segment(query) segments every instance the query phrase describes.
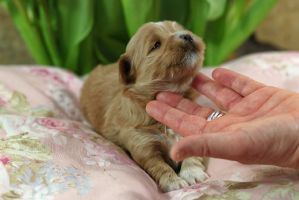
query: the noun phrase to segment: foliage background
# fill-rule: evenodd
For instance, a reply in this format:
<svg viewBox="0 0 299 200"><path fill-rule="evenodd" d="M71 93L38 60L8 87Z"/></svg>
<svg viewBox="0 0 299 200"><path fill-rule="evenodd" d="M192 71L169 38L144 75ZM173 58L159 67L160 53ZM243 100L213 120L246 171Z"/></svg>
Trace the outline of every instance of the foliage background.
<svg viewBox="0 0 299 200"><path fill-rule="evenodd" d="M0 0L3 5L8 9L16 25L36 62L40 64L53 65L66 68L80 74L88 72L98 63L104 64L114 62L118 59L119 55L123 53L128 40L142 24L150 21L175 20L203 38L207 46L206 53L205 65L215 65L224 61L255 29L261 20L265 17L277 0L154 0L32 0Z"/></svg>

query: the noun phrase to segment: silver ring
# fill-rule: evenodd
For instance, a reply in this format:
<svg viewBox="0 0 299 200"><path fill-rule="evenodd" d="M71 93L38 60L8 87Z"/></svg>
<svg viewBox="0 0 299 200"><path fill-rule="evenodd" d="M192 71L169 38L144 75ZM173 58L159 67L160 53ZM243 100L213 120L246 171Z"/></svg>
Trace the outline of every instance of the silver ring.
<svg viewBox="0 0 299 200"><path fill-rule="evenodd" d="M215 111L213 112L208 116L207 121L211 121L221 117L226 113L224 113L220 111Z"/></svg>

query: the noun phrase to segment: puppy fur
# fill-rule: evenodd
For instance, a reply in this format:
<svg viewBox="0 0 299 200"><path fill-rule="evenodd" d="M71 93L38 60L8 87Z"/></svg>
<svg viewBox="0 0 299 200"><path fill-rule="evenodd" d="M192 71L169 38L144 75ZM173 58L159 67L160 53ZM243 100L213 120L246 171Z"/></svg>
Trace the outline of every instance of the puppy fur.
<svg viewBox="0 0 299 200"><path fill-rule="evenodd" d="M176 163L171 160L169 156L169 150L174 138L175 133L149 116L145 111L145 106L149 101L154 99L157 93L163 91L170 91L179 93L186 96L190 94L190 85L195 75L202 65L204 54L204 45L201 39L175 22L167 21L153 23L148 23L142 26L132 38L127 45L126 52L120 57L118 62L105 66L99 66L93 70L85 82L82 91L80 102L82 110L85 116L98 133L123 148L159 185L164 192L181 188L205 179L204 166L202 163L202 158L193 157L183 160L179 173L175 173L176 167Z"/></svg>

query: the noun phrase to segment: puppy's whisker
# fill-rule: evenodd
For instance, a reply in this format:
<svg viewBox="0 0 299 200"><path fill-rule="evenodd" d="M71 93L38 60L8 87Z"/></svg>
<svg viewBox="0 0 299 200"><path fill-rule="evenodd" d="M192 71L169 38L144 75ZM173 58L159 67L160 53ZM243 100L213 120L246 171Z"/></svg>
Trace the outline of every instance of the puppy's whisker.
<svg viewBox="0 0 299 200"><path fill-rule="evenodd" d="M175 76L174 72L171 72L171 78L174 79L175 77Z"/></svg>

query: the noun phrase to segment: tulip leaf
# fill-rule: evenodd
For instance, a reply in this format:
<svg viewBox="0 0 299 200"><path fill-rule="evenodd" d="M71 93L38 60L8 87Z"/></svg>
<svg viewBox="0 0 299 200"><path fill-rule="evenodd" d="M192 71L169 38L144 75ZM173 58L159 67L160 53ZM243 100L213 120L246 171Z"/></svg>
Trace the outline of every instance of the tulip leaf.
<svg viewBox="0 0 299 200"><path fill-rule="evenodd" d="M124 53L128 41L143 24L150 21L156 21L171 20L176 21L203 38L206 44L205 65L216 65L221 63L252 34L258 25L275 4L277 0L153 0L0 0L0 6L8 10L19 32L36 62L40 64L60 66L80 74L89 72L95 65L116 62L120 55Z"/></svg>

